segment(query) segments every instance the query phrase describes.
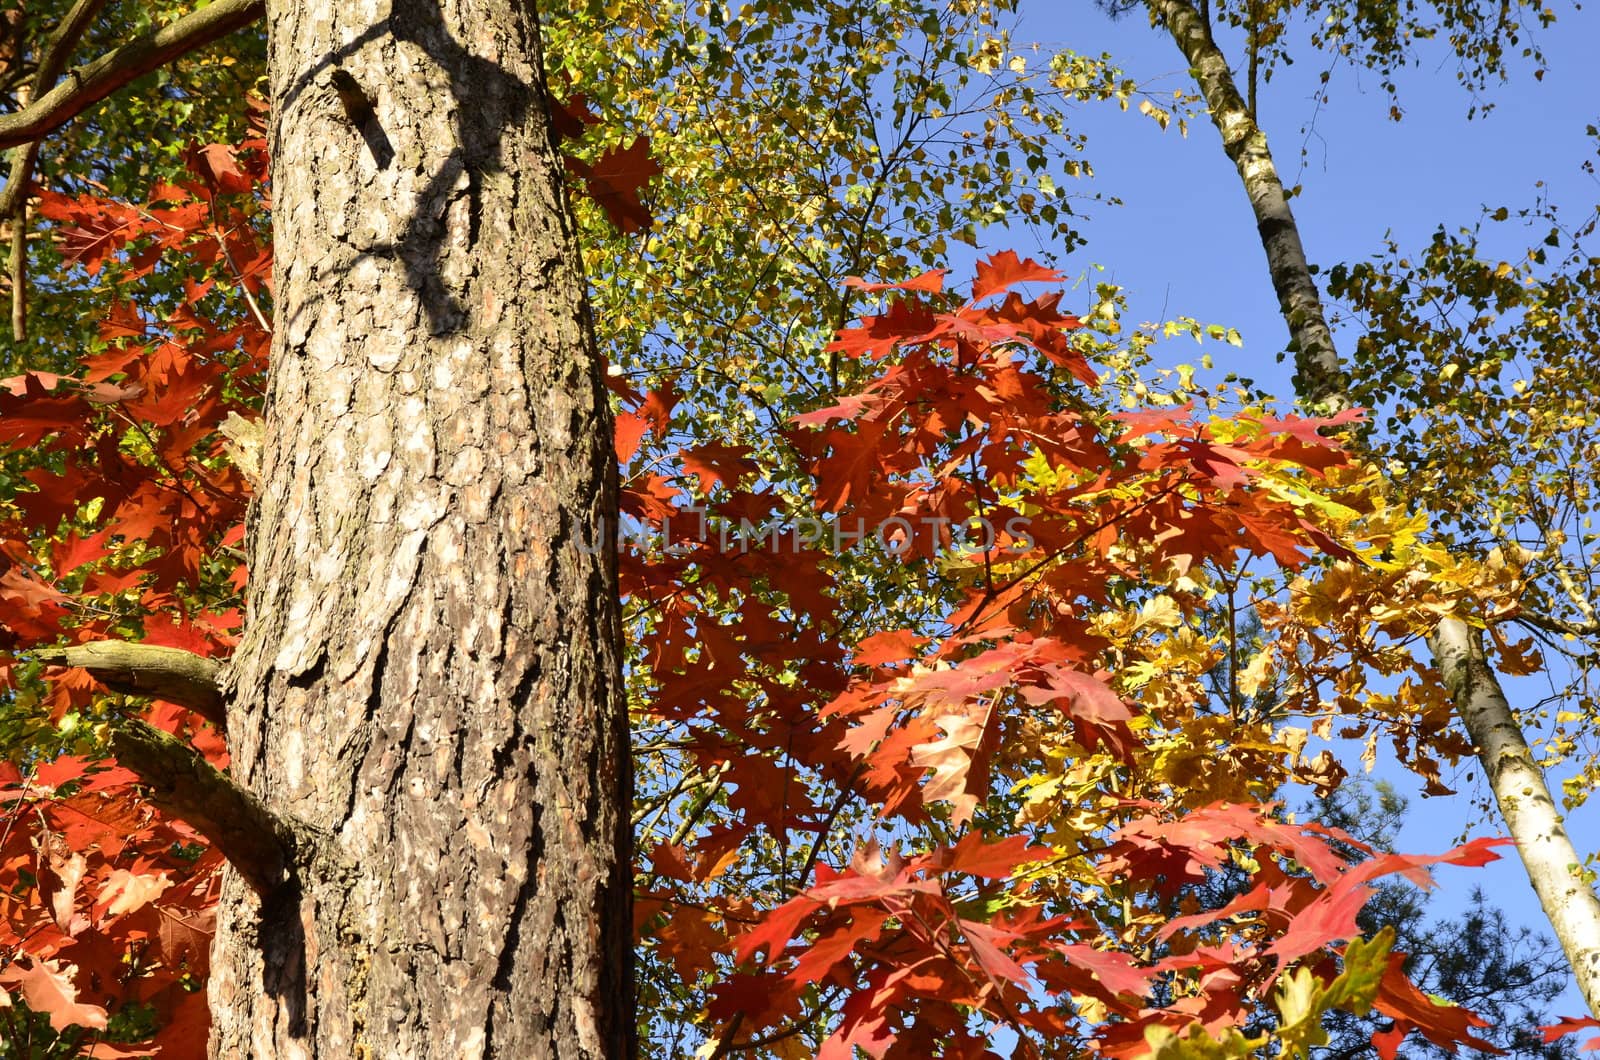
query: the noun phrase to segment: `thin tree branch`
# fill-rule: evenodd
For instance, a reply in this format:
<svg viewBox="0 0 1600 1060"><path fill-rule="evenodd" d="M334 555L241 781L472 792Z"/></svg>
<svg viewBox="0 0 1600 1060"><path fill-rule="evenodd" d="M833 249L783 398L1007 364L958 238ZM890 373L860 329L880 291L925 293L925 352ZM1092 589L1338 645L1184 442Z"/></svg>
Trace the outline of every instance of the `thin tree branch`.
<svg viewBox="0 0 1600 1060"><path fill-rule="evenodd" d="M838 796L823 822L804 862L799 871L793 893L798 894L806 889L806 882L820 855L829 833L851 798L854 794L854 784L865 770L865 763L858 763L841 786Z"/></svg>
<svg viewBox="0 0 1600 1060"><path fill-rule="evenodd" d="M78 0L53 33L43 48L32 84L32 98L38 100L54 86L71 54L106 0ZM4 190L0 192L0 216L11 216L26 199L26 191L38 153L38 141L34 140L22 146L13 159L10 175Z"/></svg>
<svg viewBox="0 0 1600 1060"><path fill-rule="evenodd" d="M122 641L107 640L74 646L38 649L33 654L46 663L83 668L112 691L163 699L191 710L220 727L226 723L226 702L221 689L221 663L177 648Z"/></svg>
<svg viewBox="0 0 1600 1060"><path fill-rule="evenodd" d="M88 63L70 70L59 84L20 110L0 117L0 148L9 148L37 140L137 78L160 67L175 58L210 43L264 16L266 0L216 0L209 4L152 33L129 42Z"/></svg>
<svg viewBox="0 0 1600 1060"><path fill-rule="evenodd" d="M16 151L7 183L0 195L0 216L12 219L12 241L10 265L12 288L11 320L14 341L24 342L27 334L27 193L39 152L39 140L34 140L20 146ZM28 98L37 99L53 87L71 54L106 0L78 0L44 45Z"/></svg>
<svg viewBox="0 0 1600 1060"><path fill-rule="evenodd" d="M24 200L17 203L11 212L12 234L9 264L11 284L11 322L14 341L20 343L27 339L27 248L28 214L27 204ZM27 157L31 170L31 155L35 155L37 144L20 149L17 161L19 165Z"/></svg>
<svg viewBox="0 0 1600 1060"><path fill-rule="evenodd" d="M1435 670L1451 693L1542 906L1573 969L1590 1012L1600 1016L1600 899L1577 871L1580 862L1542 772L1533 759L1517 718L1493 669L1485 661L1480 634L1459 616L1444 618L1428 640ZM1208 40L1191 0L1148 0L1191 64L1229 155L1235 163L1251 201L1275 289L1296 350L1295 386L1302 403L1320 412L1348 407L1348 379L1328 329L1320 297L1309 270L1296 224L1285 197L1265 137L1238 92L1226 59Z"/></svg>
<svg viewBox="0 0 1600 1060"><path fill-rule="evenodd" d="M683 820L669 839L669 843L673 845L681 844L688 836L710 808L718 792L722 789L727 769L726 763L705 785L705 789L697 799Z"/></svg>
<svg viewBox="0 0 1600 1060"><path fill-rule="evenodd" d="M1513 620L1546 632L1571 636L1579 638L1593 636L1600 632L1600 622L1592 621L1577 623L1524 611L1514 616Z"/></svg>
<svg viewBox="0 0 1600 1060"><path fill-rule="evenodd" d="M109 746L118 764L137 774L152 803L191 826L221 852L253 891L265 898L288 878L295 846L295 829L285 820L276 816L255 796L209 764L201 754L182 741L143 722L129 719L115 726Z"/></svg>

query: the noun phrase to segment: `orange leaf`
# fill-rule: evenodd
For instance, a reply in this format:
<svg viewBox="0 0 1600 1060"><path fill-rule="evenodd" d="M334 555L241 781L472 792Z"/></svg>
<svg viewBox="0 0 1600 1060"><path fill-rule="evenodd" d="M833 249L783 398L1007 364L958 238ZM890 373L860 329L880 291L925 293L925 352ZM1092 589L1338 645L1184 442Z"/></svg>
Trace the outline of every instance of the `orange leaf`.
<svg viewBox="0 0 1600 1060"><path fill-rule="evenodd" d="M997 292L1019 283L1036 281L1051 282L1063 279L1062 274L1031 259L1021 260L1014 251L1007 250L993 255L989 259L978 263L972 290L972 301L979 301Z"/></svg>
<svg viewBox="0 0 1600 1060"><path fill-rule="evenodd" d="M101 916L103 921L135 911L160 896L173 882L165 875L139 875L123 869L117 869L112 871L97 895L97 903L109 903Z"/></svg>
<svg viewBox="0 0 1600 1060"><path fill-rule="evenodd" d="M107 1025L107 1011L101 1006L78 1003L76 985L57 962L23 957L15 961L0 974L0 985L19 986L28 1008L48 1014L51 1027L59 1033L72 1025L104 1030Z"/></svg>
<svg viewBox="0 0 1600 1060"><path fill-rule="evenodd" d="M844 286L856 288L870 292L889 290L919 291L936 294L941 293L943 289L943 278L948 270L934 269L923 273L909 280L894 283L868 282L859 277L851 276L845 279Z"/></svg>

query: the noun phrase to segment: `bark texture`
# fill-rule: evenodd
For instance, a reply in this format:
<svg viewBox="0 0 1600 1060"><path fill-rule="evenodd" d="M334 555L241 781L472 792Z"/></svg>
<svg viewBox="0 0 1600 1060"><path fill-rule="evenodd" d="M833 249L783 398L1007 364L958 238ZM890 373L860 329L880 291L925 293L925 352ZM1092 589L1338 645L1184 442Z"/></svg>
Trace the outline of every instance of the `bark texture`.
<svg viewBox="0 0 1600 1060"><path fill-rule="evenodd" d="M1342 368L1290 206L1279 177L1266 138L1236 86L1229 63L1212 38L1207 21L1187 0L1151 0L1151 7L1186 57L1229 158L1234 162L1250 202L1282 314L1289 331L1296 368L1295 384L1302 401L1321 412L1337 411L1347 407Z"/></svg>
<svg viewBox="0 0 1600 1060"><path fill-rule="evenodd" d="M1517 845L1529 879L1573 968L1579 988L1591 1012L1600 1017L1600 899L1578 874L1581 862L1513 712L1485 658L1480 634L1458 618L1442 621L1430 641L1438 667L1465 726L1475 745L1500 811Z"/></svg>
<svg viewBox="0 0 1600 1060"><path fill-rule="evenodd" d="M1580 863L1544 777L1529 752L1519 724L1494 671L1484 661L1481 645L1460 618L1442 621L1429 643L1437 672L1450 689L1540 902L1574 971L1590 1011L1600 1018L1600 900L1575 872ZM1307 264L1294 216L1285 199L1265 135L1237 91L1227 59L1212 41L1205 22L1187 0L1150 0L1153 9L1188 59L1230 158L1234 161L1253 207L1279 305L1296 347L1296 391L1302 403L1322 413L1349 407L1347 377L1329 331L1319 294Z"/></svg>
<svg viewBox="0 0 1600 1060"><path fill-rule="evenodd" d="M620 680L614 546L596 530L616 502L610 416L584 308L584 288L546 112L536 10L524 0L274 0L268 12L275 197L276 331L259 489L250 522L250 596L245 637L231 669L229 736L233 775L298 836L288 881L262 903L229 880L211 989L213 1055L258 1058L621 1058L632 1052L626 714Z"/></svg>

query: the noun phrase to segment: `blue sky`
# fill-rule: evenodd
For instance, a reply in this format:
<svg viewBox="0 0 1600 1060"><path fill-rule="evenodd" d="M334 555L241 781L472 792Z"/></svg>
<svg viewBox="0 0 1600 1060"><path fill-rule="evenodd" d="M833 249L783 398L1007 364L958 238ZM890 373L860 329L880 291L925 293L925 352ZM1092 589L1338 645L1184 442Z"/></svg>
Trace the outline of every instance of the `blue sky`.
<svg viewBox="0 0 1600 1060"><path fill-rule="evenodd" d="M1261 89L1261 119L1286 183L1304 186L1294 205L1310 259L1324 266L1371 255L1388 231L1404 246L1423 243L1439 224L1471 224L1483 204L1517 207L1531 203L1541 179L1574 212L1600 203L1600 184L1578 167L1596 151L1583 127L1600 119L1599 80L1585 70L1594 41L1600 41L1600 14L1572 11L1539 38L1551 68L1540 83L1525 65L1491 96L1499 104L1489 116L1466 120L1471 97L1455 83L1454 61L1442 47L1421 49L1429 60L1399 78L1405 121L1388 121L1389 100L1372 73L1335 69L1330 103L1318 109L1313 92L1321 66L1308 58L1280 71ZM1075 128L1091 136L1087 153L1097 172L1090 185L1125 200L1123 208L1094 207L1084 229L1090 243L1075 258L1106 266L1110 277L1131 290L1137 312L1155 318L1162 309L1240 328L1248 342L1245 357L1270 364L1285 340L1246 199L1216 132L1205 117L1192 124L1187 139L1137 114L1102 105L1075 111ZM1107 51L1129 75L1152 88L1193 90L1184 59L1164 32L1152 30L1140 12L1113 21L1091 4L1028 6L1017 39L1094 54ZM1222 39L1232 59L1243 52Z"/></svg>
<svg viewBox="0 0 1600 1060"><path fill-rule="evenodd" d="M1584 126L1600 121L1600 85L1589 54L1600 37L1600 14L1563 8L1556 26L1537 35L1549 65L1541 82L1525 64L1489 95L1498 104L1490 114L1467 120L1472 98L1456 83L1454 61L1442 47L1421 48L1421 63L1398 78L1404 121L1388 120L1389 99L1372 73L1335 68L1330 103L1317 107L1314 90L1322 65L1307 57L1262 86L1260 116L1286 184L1304 186L1293 203L1310 260L1323 266L1369 257L1389 234L1403 247L1421 246L1441 223L1453 228L1474 223L1482 206L1527 207L1543 189L1573 217L1600 204L1600 183L1579 167L1597 151ZM1215 130L1205 118L1191 124L1187 139L1135 113L1108 105L1078 110L1074 126L1091 137L1087 153L1097 175L1084 187L1123 199L1123 207L1093 206L1082 227L1089 244L1065 262L1076 275L1092 263L1105 267L1104 277L1127 288L1134 319L1155 320L1181 314L1238 328L1246 339L1243 350L1211 345L1218 368L1252 377L1271 391L1289 396L1288 368L1275 360L1287 340L1247 202ZM1166 33L1151 29L1141 12L1114 21L1090 4L1026 4L1016 46L1038 41L1046 51L1109 52L1127 74L1153 88L1193 90L1186 63ZM1460 784L1460 798L1420 800L1408 776L1391 766L1379 770L1411 797L1411 818L1401 845L1418 853L1441 849L1484 817L1468 803L1485 793L1478 782ZM1485 870L1446 870L1438 910L1455 908L1479 884L1518 921L1543 928L1545 922L1514 853ZM1600 848L1599 801L1572 814L1568 827L1581 852ZM1573 988L1556 1007L1560 1014L1584 1012ZM1500 832L1494 821L1473 834ZM1243 52L1222 39L1232 59ZM1172 356L1193 358L1193 346Z"/></svg>

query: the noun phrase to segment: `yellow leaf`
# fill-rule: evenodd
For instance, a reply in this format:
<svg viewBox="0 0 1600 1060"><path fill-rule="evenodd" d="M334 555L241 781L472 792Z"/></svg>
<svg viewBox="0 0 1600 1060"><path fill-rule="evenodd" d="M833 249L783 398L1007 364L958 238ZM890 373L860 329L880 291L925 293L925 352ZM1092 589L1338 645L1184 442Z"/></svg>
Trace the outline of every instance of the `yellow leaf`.
<svg viewBox="0 0 1600 1060"><path fill-rule="evenodd" d="M1177 602L1171 597L1163 594L1152 598L1144 604L1140 611L1136 628L1151 627L1163 629L1173 629L1182 624L1182 614Z"/></svg>
<svg viewBox="0 0 1600 1060"><path fill-rule="evenodd" d="M1264 650L1255 654L1238 676L1238 685L1240 692L1247 696L1254 696L1269 682L1276 670L1274 654L1269 650Z"/></svg>

